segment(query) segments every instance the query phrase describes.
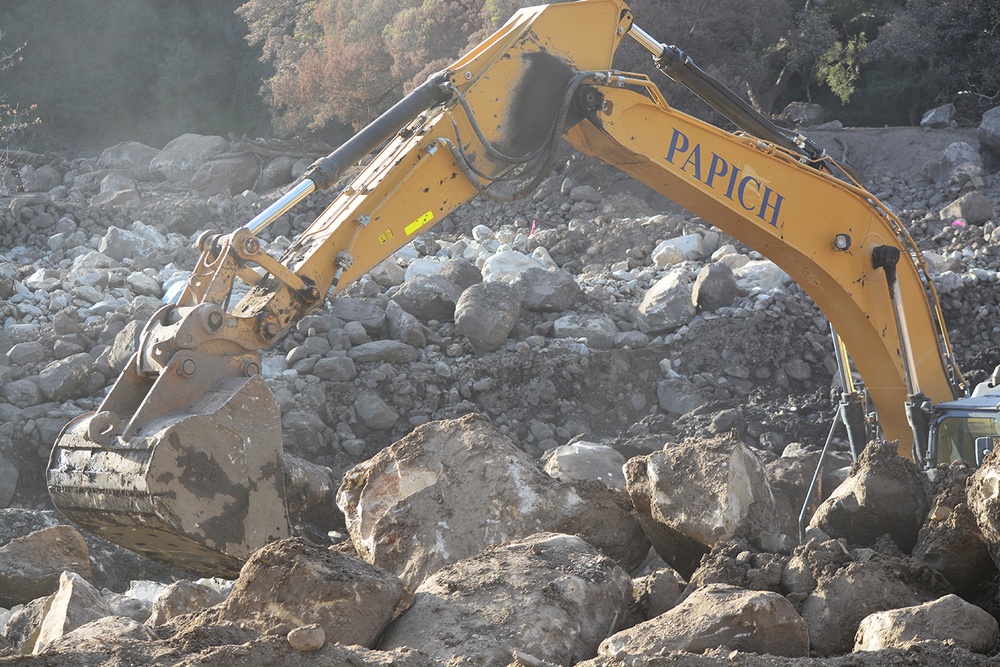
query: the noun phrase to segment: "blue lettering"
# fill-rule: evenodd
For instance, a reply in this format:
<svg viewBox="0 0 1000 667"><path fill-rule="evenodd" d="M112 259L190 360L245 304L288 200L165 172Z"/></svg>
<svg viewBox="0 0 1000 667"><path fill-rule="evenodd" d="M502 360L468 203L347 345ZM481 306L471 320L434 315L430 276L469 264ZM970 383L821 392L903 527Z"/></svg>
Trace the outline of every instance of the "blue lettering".
<svg viewBox="0 0 1000 667"><path fill-rule="evenodd" d="M747 176L742 180L738 189L738 200L745 210L752 210L756 207L753 205L748 206L744 199L747 184L751 182L755 183L759 193L760 185L761 185L759 181L751 176Z"/></svg>
<svg viewBox="0 0 1000 667"><path fill-rule="evenodd" d="M700 144L696 144L687 159L681 167L681 171L686 171L689 164L693 166L693 175L697 180L701 181L700 150Z"/></svg>
<svg viewBox="0 0 1000 667"><path fill-rule="evenodd" d="M777 227L778 218L781 205L783 201L783 196L774 191L769 187L765 186L764 191L764 196L758 213L758 217L772 226ZM765 214L768 209L772 210L769 220ZM775 200L771 204L771 196L774 195Z"/></svg>
<svg viewBox="0 0 1000 667"><path fill-rule="evenodd" d="M672 164L674 163L674 155L678 150L682 153L686 152L689 145L689 141L686 135L685 135L678 130L674 129L670 145L666 158L666 160Z"/></svg>
<svg viewBox="0 0 1000 667"><path fill-rule="evenodd" d="M679 169L734 202L738 202L744 210L754 212L759 219L773 227L778 227L781 207L784 201L783 196L753 176L745 175L740 167L733 164L714 152L703 178L700 143L692 144L688 136L674 127L665 160L674 166L683 157Z"/></svg>
<svg viewBox="0 0 1000 667"><path fill-rule="evenodd" d="M713 183L716 176L722 177L727 174L729 167L728 163L722 158L714 153L713 153L708 175L707 179L705 182L709 187L713 187Z"/></svg>
<svg viewBox="0 0 1000 667"><path fill-rule="evenodd" d="M734 167L730 175L730 178L727 189L725 193L726 197L732 200L735 187L736 180L737 180L741 171L740 167Z"/></svg>

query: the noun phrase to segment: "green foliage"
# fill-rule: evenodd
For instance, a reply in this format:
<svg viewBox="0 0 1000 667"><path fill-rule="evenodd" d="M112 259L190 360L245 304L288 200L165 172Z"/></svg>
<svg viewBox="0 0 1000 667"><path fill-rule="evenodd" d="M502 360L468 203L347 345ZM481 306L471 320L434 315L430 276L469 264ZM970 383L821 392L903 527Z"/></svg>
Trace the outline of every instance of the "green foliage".
<svg viewBox="0 0 1000 667"><path fill-rule="evenodd" d="M846 44L838 41L825 53L820 56L817 62L816 75L819 81L827 85L830 89L842 102L846 104L855 91L857 82L860 76L861 67L865 63L868 45L865 33L861 32L856 38L848 40Z"/></svg>

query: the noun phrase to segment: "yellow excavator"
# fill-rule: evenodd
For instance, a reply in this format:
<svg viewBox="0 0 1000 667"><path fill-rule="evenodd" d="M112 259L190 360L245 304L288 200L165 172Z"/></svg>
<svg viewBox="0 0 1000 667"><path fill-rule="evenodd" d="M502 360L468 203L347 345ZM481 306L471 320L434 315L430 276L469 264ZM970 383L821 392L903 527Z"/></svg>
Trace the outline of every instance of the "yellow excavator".
<svg viewBox="0 0 1000 667"><path fill-rule="evenodd" d="M233 576L253 550L288 535L279 408L261 374L261 350L277 342L299 319L477 195L507 200L527 194L550 173L560 137L581 152L615 166L771 259L797 282L831 321L843 387L842 416L855 451L872 435L898 441L901 453L926 466L962 458L975 463L1000 435L999 394L990 394L996 379L974 399L954 360L934 287L921 254L897 218L811 140L771 122L699 68L678 48L660 43L637 26L622 0L584 0L520 10L496 33L415 90L327 157L319 159L282 197L234 233L203 233L196 242L202 256L179 300L156 312L142 331L139 349L96 412L75 418L58 437L46 471L53 504L77 524L144 555L200 573ZM697 93L740 129L728 132L673 109L646 75L610 70L614 52L626 37L650 50L658 70ZM329 187L377 150L354 179L278 260L269 255L256 235L309 194ZM852 380L851 361L878 419L874 429ZM237 280L247 283L250 291L231 309L228 303Z"/></svg>

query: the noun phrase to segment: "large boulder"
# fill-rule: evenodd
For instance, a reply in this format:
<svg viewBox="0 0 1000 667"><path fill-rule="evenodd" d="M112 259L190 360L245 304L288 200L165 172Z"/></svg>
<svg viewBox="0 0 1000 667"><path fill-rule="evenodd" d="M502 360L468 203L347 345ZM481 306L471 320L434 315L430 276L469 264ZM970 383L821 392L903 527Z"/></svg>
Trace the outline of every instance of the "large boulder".
<svg viewBox="0 0 1000 667"><path fill-rule="evenodd" d="M994 107L983 114L977 133L980 144L995 155L1000 156L1000 107Z"/></svg>
<svg viewBox="0 0 1000 667"><path fill-rule="evenodd" d="M500 667L510 665L513 651L523 652L538 660L567 666L594 656L601 641L612 632L632 601L632 581L626 572L579 537L543 532L512 543L495 546L481 554L449 565L425 581L417 590L411 607L390 625L378 648L385 650L406 647L423 652L439 660L461 659L461 664Z"/></svg>
<svg viewBox="0 0 1000 667"><path fill-rule="evenodd" d="M193 134L184 134L168 142L150 162L149 167L151 174L158 176L178 185L188 185L197 170L211 158L225 151L228 145L224 137Z"/></svg>
<svg viewBox="0 0 1000 667"><path fill-rule="evenodd" d="M637 324L640 331L654 335L671 331L691 321L696 313L696 308L692 300L692 289L690 275L686 269L675 269L656 282L645 294L638 307Z"/></svg>
<svg viewBox="0 0 1000 667"><path fill-rule="evenodd" d="M703 556L715 545L735 537L744 537L755 543L762 533L771 533L776 529L774 498L763 466L754 454L734 436L727 435L708 440L690 440L683 443L666 445L663 450L629 460L625 467L627 489L644 528L658 554L684 576L690 576Z"/></svg>
<svg viewBox="0 0 1000 667"><path fill-rule="evenodd" d="M907 648L914 643L924 641L939 641L962 647L975 653L987 653L993 648L1000 634L997 620L983 609L963 600L953 594L919 605L873 613L863 619L856 634L854 651L875 651L891 647Z"/></svg>
<svg viewBox="0 0 1000 667"><path fill-rule="evenodd" d="M629 570L643 561L649 546L624 494L614 492L598 482L559 482L540 471L534 460L482 417L471 415L463 418L426 423L345 475L338 494L338 505L346 517L348 531L360 557L399 576L411 591L434 572L448 564L478 554L490 545L516 540L543 531L579 534Z"/></svg>
<svg viewBox="0 0 1000 667"><path fill-rule="evenodd" d="M888 534L900 549L909 554L916 543L919 531L930 508L925 480L914 463L898 455L896 442L875 442L867 445L848 477L820 506L810 522L810 527L818 528L831 537L843 537L854 545L871 546L882 536Z"/></svg>
<svg viewBox="0 0 1000 667"><path fill-rule="evenodd" d="M378 568L336 551L313 544L301 538L291 538L272 543L259 550L247 561L226 601L218 607L220 620L238 621L257 624L266 629L282 623L291 628L314 624L321 626L328 640L346 645L359 645L372 647L393 616L394 611L403 594L402 584L396 577Z"/></svg>
<svg viewBox="0 0 1000 667"><path fill-rule="evenodd" d="M992 559L984 537L968 504L967 483L973 471L963 462L956 462L946 467L941 465L934 471L940 475L936 485L939 489L924 524L920 530L912 554L914 558L940 572L951 584L959 595L972 596L978 587L997 576L997 568Z"/></svg>
<svg viewBox="0 0 1000 667"><path fill-rule="evenodd" d="M721 584L710 584L695 591L682 602L659 616L609 637L600 644L599 653L603 656L614 657L624 662L628 658L659 655L668 651L699 653L719 648L792 657L809 657L809 635L805 620L798 614L792 604L780 594L768 591L754 591Z"/></svg>
<svg viewBox="0 0 1000 667"><path fill-rule="evenodd" d="M457 330L467 337L477 353L494 351L502 346L518 321L520 309L520 301L517 291L509 284L498 282L481 282L468 287L461 295L455 307L454 317Z"/></svg>
<svg viewBox="0 0 1000 667"><path fill-rule="evenodd" d="M52 594L59 587L60 579L64 572L74 572L89 580L93 578L88 549L81 534L73 527L60 525L41 529L12 540L0 548L0 606L9 607Z"/></svg>

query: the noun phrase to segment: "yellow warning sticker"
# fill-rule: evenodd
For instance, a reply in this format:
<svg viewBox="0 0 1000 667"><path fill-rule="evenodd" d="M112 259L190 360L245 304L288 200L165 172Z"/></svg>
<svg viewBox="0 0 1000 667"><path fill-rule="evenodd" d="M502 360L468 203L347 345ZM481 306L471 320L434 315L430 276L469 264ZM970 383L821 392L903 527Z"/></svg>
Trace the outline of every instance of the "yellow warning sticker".
<svg viewBox="0 0 1000 667"><path fill-rule="evenodd" d="M413 234L432 220L434 219L433 211L428 211L405 227L404 230L407 236L409 236Z"/></svg>
<svg viewBox="0 0 1000 667"><path fill-rule="evenodd" d="M383 233L378 236L379 243L384 244L388 242L393 236L391 229L386 229Z"/></svg>

